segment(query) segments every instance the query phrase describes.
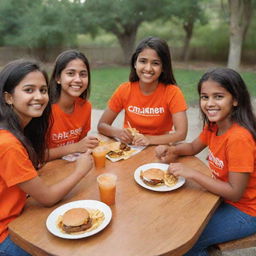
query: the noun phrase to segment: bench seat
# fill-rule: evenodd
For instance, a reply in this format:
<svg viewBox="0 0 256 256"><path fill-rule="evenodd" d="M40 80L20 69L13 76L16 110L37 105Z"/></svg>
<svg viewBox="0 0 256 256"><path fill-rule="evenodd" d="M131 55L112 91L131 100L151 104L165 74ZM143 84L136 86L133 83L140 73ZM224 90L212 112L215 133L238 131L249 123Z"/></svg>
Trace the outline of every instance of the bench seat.
<svg viewBox="0 0 256 256"><path fill-rule="evenodd" d="M256 234L253 234L253 235L240 239L227 242L218 244L216 245L219 250L222 251L226 251L240 249L254 247L256 247Z"/></svg>

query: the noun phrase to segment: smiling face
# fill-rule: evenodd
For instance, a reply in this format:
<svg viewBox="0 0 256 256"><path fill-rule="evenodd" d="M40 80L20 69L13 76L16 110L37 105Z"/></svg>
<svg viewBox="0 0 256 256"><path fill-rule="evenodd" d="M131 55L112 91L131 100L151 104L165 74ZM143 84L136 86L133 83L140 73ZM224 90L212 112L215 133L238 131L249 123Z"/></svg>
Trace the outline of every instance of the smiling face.
<svg viewBox="0 0 256 256"><path fill-rule="evenodd" d="M75 59L71 61L67 64L67 66L62 71L59 78L57 79L57 83L62 85L61 86L61 96L63 97L64 95L70 97L75 98L73 97L78 97L87 89L88 85L88 71L86 66L84 62L80 59Z"/></svg>
<svg viewBox="0 0 256 256"><path fill-rule="evenodd" d="M230 93L217 82L212 80L208 80L203 82L201 87L200 98L200 107L203 112L207 117L210 122L215 122L223 133L232 124L231 119L231 114L235 106L237 106L237 102Z"/></svg>
<svg viewBox="0 0 256 256"><path fill-rule="evenodd" d="M7 104L12 105L13 109L19 117L21 121L22 126L24 127L30 122L32 118L41 116L49 100L47 83L43 74L39 71L34 71L27 74L19 83L14 89L13 93L9 93L5 92L5 100Z"/></svg>
<svg viewBox="0 0 256 256"><path fill-rule="evenodd" d="M159 76L161 75L162 69L162 62L156 51L150 48L145 48L144 50L140 52L136 61L135 66L136 72L139 78L140 85L145 85L149 86L151 85L156 86L158 83Z"/></svg>

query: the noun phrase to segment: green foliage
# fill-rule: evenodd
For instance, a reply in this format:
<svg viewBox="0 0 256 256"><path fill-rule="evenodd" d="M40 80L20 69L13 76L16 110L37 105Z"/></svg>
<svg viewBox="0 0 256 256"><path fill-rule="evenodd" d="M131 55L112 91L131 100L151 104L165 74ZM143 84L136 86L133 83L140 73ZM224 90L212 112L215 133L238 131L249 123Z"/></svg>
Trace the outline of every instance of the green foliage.
<svg viewBox="0 0 256 256"><path fill-rule="evenodd" d="M251 50L255 50L256 48L256 43L255 45L256 39L256 32L255 34L256 28L256 18L255 18L253 19L252 20L252 21L248 30L244 44L244 48L251 49ZM255 1L255 6L256 4L256 0ZM254 8L256 9L256 5ZM256 15L253 16L256 17Z"/></svg>
<svg viewBox="0 0 256 256"><path fill-rule="evenodd" d="M20 1L12 0L1 0L0 3L0 35L1 33L0 41L0 45L7 45L10 43L8 39L5 38L9 35L13 35L14 38L17 37L19 32L22 27L22 23L19 23L19 18L23 16L27 11L28 8L32 5L32 1L28 0L18 0Z"/></svg>
<svg viewBox="0 0 256 256"><path fill-rule="evenodd" d="M23 24L19 32L19 36L17 37L9 36L9 39L12 39L13 44L18 45L25 45L31 48L46 48L59 46L64 45L74 44L76 40L76 21L74 15L70 15L71 13L69 9L71 5L69 1L65 1L49 0L50 1L45 1L40 4L35 4L30 8L28 9L27 13L19 18L19 23Z"/></svg>
<svg viewBox="0 0 256 256"><path fill-rule="evenodd" d="M205 0L184 0L180 1L172 0L166 0L164 9L165 11L165 18L168 19L172 18L174 16L178 18L183 24L187 24L187 23L199 21L202 25L203 24L207 23L207 18L203 10L203 3L207 1Z"/></svg>
<svg viewBox="0 0 256 256"><path fill-rule="evenodd" d="M164 22L160 19L157 20L153 22L143 22L138 31L137 42L148 36L154 36L159 37L167 41L168 45L171 47L180 47L183 45L184 37L184 31L181 29L177 29L181 27L181 24L177 25L178 23L177 19L176 18L172 18L172 20L167 20L169 21Z"/></svg>
<svg viewBox="0 0 256 256"><path fill-rule="evenodd" d="M121 44L129 59L135 43L146 37L151 35L160 37L166 40L171 47L182 47L184 43L185 33L183 26L192 19L194 23L193 35L190 45L196 47L201 47L207 50L211 54L219 55L228 52L229 42L229 18L228 1L211 0L184 0L180 1L172 0L149 0L145 1L131 0L87 0L85 1L77 0L0 0L0 46L7 45L27 47L31 49L40 48L46 53L51 47L73 47L85 45L101 46L114 46ZM253 15L251 24L248 30L243 47L246 50L254 51L256 47L256 15ZM254 13L256 9L256 0L252 0Z"/></svg>
<svg viewBox="0 0 256 256"><path fill-rule="evenodd" d="M165 3L165 0L159 0L156 5L155 0L140 1L134 0L88 0L84 2L83 7L84 8L80 8L84 11L81 15L81 23L87 28L91 28L87 31L97 33L96 25L97 26L103 29L107 32L113 33L117 38L120 44L123 51L124 57L124 61L127 62L133 50L135 42L137 31L140 25L144 21L151 21L157 19L162 12L162 3Z"/></svg>
<svg viewBox="0 0 256 256"><path fill-rule="evenodd" d="M3 35L3 41L5 45L22 46L33 48L41 48L46 49L52 47L59 47L63 45L67 46L76 44L76 36L78 29L78 19L74 11L74 4L67 0L57 1L59 0L23 0L19 1L11 0L2 0L0 8L0 17L5 17L0 24L0 30Z"/></svg>
<svg viewBox="0 0 256 256"><path fill-rule="evenodd" d="M209 52L209 53L213 53L217 54L228 50L229 42L229 35L228 33L229 29L227 24L224 24L216 26L212 26L212 24L206 24L206 25L198 27L195 32L194 36L191 43L191 46L207 48ZM211 40L208 39L211 38Z"/></svg>
<svg viewBox="0 0 256 256"><path fill-rule="evenodd" d="M100 46L104 47L109 46L109 47L118 45L118 43L117 39L113 34L104 32L103 34L102 30L97 37L94 37L90 34L79 34L77 38L78 46L96 46L100 47Z"/></svg>
<svg viewBox="0 0 256 256"><path fill-rule="evenodd" d="M121 34L126 31L130 28L134 26L138 26L142 21L147 21L154 20L160 14L161 6L161 2L164 2L164 0L159 0L157 5L154 0L141 1L133 0L86 0L83 5L83 13L84 25L89 25L87 24L99 26L107 31L110 31L115 34L117 33Z"/></svg>

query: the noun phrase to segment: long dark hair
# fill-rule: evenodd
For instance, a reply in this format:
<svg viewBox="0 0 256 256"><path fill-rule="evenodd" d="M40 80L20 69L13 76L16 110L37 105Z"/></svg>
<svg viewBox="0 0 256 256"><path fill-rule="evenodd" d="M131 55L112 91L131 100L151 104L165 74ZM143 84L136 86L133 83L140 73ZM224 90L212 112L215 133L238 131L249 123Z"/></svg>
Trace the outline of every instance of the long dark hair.
<svg viewBox="0 0 256 256"><path fill-rule="evenodd" d="M235 71L231 69L227 68L216 68L209 71L204 74L200 80L198 84L198 92L200 96L201 91L202 83L206 81L211 80L219 83L221 87L225 88L233 97L237 101L238 105L233 108L231 115L231 120L239 124L249 130L256 140L256 118L254 114L250 97L248 90L245 83L240 75ZM210 127L212 124L208 119L206 115L201 111L203 118L204 124L207 123Z"/></svg>
<svg viewBox="0 0 256 256"><path fill-rule="evenodd" d="M55 64L50 80L51 97L51 102L53 103L57 102L60 96L61 90L61 85L57 84L57 81L59 78L63 69L65 69L69 62L73 60L78 59L82 60L87 68L88 76L88 84L87 88L79 97L83 99L88 99L90 94L90 85L91 81L90 68L89 62L86 56L81 52L77 50L72 49L62 52L56 59Z"/></svg>
<svg viewBox="0 0 256 256"><path fill-rule="evenodd" d="M134 82L139 81L139 78L136 72L135 65L136 62L139 54L146 48L150 48L156 51L156 52L161 60L162 64L163 70L158 80L162 83L166 85L169 84L175 84L176 86L176 81L174 76L172 67L171 56L169 48L166 42L163 40L159 38L155 37L150 37L143 39L138 45L136 49L131 58L130 67L130 71L129 80L130 82Z"/></svg>
<svg viewBox="0 0 256 256"><path fill-rule="evenodd" d="M49 126L51 121L50 114L51 110L50 103L48 103L43 113L40 117L32 118L32 120L26 125L24 129L21 126L20 120L17 114L13 111L12 106L6 103L4 95L7 92L11 94L13 93L15 88L25 77L27 75L32 72L38 71L42 73L48 85L48 78L46 72L42 70L38 63L33 61L20 59L21 60L16 60L9 63L4 67L0 73L0 120L1 128L9 130L23 145L26 149L28 153L30 159L35 167L36 169L38 166L38 164L43 163L45 154L46 146L46 138Z"/></svg>

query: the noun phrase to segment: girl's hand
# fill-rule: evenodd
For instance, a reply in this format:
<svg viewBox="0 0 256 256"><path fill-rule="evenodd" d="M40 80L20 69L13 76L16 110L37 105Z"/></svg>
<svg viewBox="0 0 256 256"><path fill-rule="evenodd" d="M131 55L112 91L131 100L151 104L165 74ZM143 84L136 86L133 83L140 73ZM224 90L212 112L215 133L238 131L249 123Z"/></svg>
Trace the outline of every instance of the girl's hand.
<svg viewBox="0 0 256 256"><path fill-rule="evenodd" d="M76 171L80 172L82 176L84 176L90 171L93 166L93 159L91 154L91 150L86 150L88 151L84 153L79 156L76 161Z"/></svg>
<svg viewBox="0 0 256 256"><path fill-rule="evenodd" d="M162 145L158 145L155 150L156 156L160 161L164 163L168 163L175 162L177 159L178 155L175 154L175 146Z"/></svg>
<svg viewBox="0 0 256 256"><path fill-rule="evenodd" d="M149 139L144 135L142 134L135 134L135 136L133 138L132 144L136 146L148 146L150 143Z"/></svg>
<svg viewBox="0 0 256 256"><path fill-rule="evenodd" d="M98 138L94 136L89 136L85 137L77 143L78 145L78 152L84 152L88 149L92 149L98 146L99 142Z"/></svg>
<svg viewBox="0 0 256 256"><path fill-rule="evenodd" d="M172 174L177 177L180 176L187 178L191 178L195 175L193 175L196 171L193 169L189 168L184 165L180 163L171 163L169 166L168 171Z"/></svg>
<svg viewBox="0 0 256 256"><path fill-rule="evenodd" d="M123 129L121 129L118 135L118 138L123 142L127 144L131 144L133 139L133 137L129 130L125 128Z"/></svg>

